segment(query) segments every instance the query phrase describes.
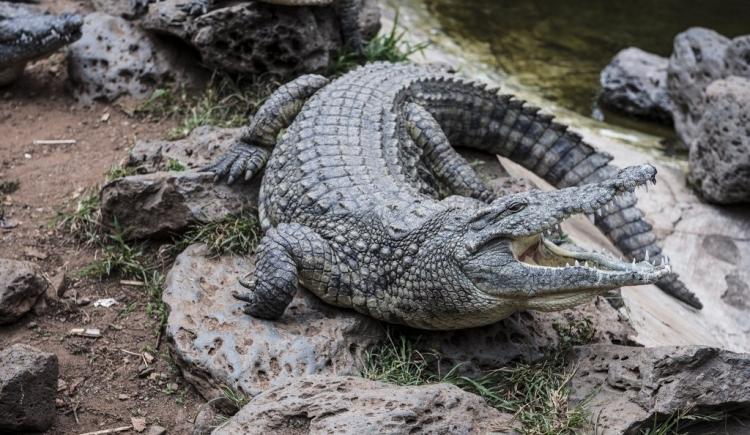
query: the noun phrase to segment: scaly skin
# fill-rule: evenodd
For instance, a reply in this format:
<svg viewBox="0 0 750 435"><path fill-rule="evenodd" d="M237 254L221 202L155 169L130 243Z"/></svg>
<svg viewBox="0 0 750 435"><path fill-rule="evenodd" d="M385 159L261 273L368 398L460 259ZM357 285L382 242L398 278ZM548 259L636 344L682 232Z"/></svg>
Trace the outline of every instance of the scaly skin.
<svg viewBox="0 0 750 435"><path fill-rule="evenodd" d="M286 6L327 6L333 4L338 10L340 18L342 36L346 44L362 57L363 51L363 40L358 20L358 15L361 8L360 0L260 0L266 3L270 4ZM210 10L214 8L214 4L222 0L189 0L180 6L183 11L192 16L198 16L206 13Z"/></svg>
<svg viewBox="0 0 750 435"><path fill-rule="evenodd" d="M8 84L15 80L22 72L27 62L48 55L81 37L80 29L82 25L82 19L79 15L65 14L57 16L46 14L25 6L0 1L0 86Z"/></svg>
<svg viewBox="0 0 750 435"><path fill-rule="evenodd" d="M652 236L633 204L632 191L655 179L655 168L646 165L619 170L606 163L610 160L548 117L512 98L461 79L436 67L401 64L375 63L358 69L330 83L323 76L303 76L283 86L261 107L239 143L207 170L231 180L252 178L268 159L260 196L260 216L265 235L258 248L255 274L248 284L251 292L235 296L247 302L246 313L271 320L281 316L301 283L329 304L353 309L384 321L428 329L454 329L490 324L522 309L555 310L571 307L609 289L627 285L648 284L669 276L670 268L659 255L637 263L622 262L601 254L572 250L553 236L559 223L573 214L606 211L599 223L622 221L632 224L611 225L608 235L629 234L613 238L622 246L640 249L652 245ZM509 156L563 189L551 192L528 192L497 198L451 146L451 142ZM455 194L441 199L438 190Z"/></svg>

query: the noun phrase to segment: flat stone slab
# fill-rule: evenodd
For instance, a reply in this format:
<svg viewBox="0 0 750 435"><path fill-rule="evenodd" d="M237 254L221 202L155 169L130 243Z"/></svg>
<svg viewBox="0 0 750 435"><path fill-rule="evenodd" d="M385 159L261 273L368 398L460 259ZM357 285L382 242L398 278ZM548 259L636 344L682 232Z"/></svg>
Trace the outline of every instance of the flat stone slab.
<svg viewBox="0 0 750 435"><path fill-rule="evenodd" d="M252 400L224 425L213 431L213 435L285 433L327 434L336 433L362 434L383 433L397 434L420 433L462 434L514 433L511 423L512 417L488 406L483 399L449 384L439 384L416 386L400 386L354 377L330 376L309 376L288 381L272 388Z"/></svg>
<svg viewBox="0 0 750 435"><path fill-rule="evenodd" d="M577 348L572 352L571 367L577 367L570 384L571 391L570 400L573 404L585 401L591 411L592 423L596 423L599 434L635 434L652 426L656 416L661 421L678 412L701 414L720 411L736 412L738 416L747 416L750 411L750 354L739 354L714 348L698 346L645 348L605 345L597 345Z"/></svg>
<svg viewBox="0 0 750 435"><path fill-rule="evenodd" d="M192 245L179 255L166 280L163 297L170 310L166 331L175 361L186 379L208 400L222 396L221 386L227 386L254 397L273 383L312 374L358 374L361 367L362 351L384 337L384 330L377 321L351 311L328 306L306 291L300 291L279 320L271 321L254 318L242 312L243 302L231 297L232 291L242 291L238 278L253 270L253 260L240 257L228 256L212 259L207 258L207 249L202 245Z"/></svg>
<svg viewBox="0 0 750 435"><path fill-rule="evenodd" d="M106 225L117 222L127 239L159 238L179 233L194 224L219 221L225 218L257 207L257 201L261 179L256 177L248 183L238 182L228 186L225 182L215 183L213 174L193 171L177 171L128 176L111 181L103 186L100 194L101 200L102 222Z"/></svg>

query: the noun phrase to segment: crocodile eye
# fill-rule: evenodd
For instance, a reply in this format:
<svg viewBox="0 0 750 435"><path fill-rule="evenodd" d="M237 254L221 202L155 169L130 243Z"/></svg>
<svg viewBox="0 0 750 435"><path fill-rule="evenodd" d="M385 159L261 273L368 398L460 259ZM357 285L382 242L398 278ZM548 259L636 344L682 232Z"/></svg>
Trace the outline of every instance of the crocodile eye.
<svg viewBox="0 0 750 435"><path fill-rule="evenodd" d="M524 202L516 202L509 205L508 210L512 213L516 213L526 208L527 204Z"/></svg>

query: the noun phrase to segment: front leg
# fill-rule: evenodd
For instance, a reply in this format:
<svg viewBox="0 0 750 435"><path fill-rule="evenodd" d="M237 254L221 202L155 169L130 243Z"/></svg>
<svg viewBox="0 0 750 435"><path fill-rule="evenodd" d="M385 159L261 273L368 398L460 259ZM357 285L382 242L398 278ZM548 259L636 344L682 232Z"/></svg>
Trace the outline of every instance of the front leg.
<svg viewBox="0 0 750 435"><path fill-rule="evenodd" d="M335 263L335 256L327 241L307 226L293 224L280 224L268 231L261 241L256 252L256 266L252 279L248 282L241 279L240 283L251 291L243 294L236 293L233 297L247 302L244 308L244 312L255 317L272 320L281 317L287 307L291 302L300 285L300 280L304 278L311 287L326 288L330 277L331 265Z"/></svg>
<svg viewBox="0 0 750 435"><path fill-rule="evenodd" d="M243 132L238 143L233 146L213 164L200 170L206 172L213 172L218 179L226 176L229 184L242 177L246 180L250 179L264 167L276 142L277 137L282 129L286 128L294 119L301 109L307 99L329 82L324 76L310 74L301 76L278 88L259 109L253 118L251 124Z"/></svg>

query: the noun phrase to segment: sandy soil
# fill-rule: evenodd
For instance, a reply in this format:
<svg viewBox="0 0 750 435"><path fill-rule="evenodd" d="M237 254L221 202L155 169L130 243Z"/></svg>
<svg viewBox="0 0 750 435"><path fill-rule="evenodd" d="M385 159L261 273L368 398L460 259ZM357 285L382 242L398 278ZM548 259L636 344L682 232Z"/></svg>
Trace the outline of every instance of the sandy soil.
<svg viewBox="0 0 750 435"><path fill-rule="evenodd" d="M75 200L85 189L94 188L103 181L104 173L124 158L137 138L159 138L174 125L169 121L154 123L131 117L115 105L96 104L91 107L80 107L65 89L66 69L63 54L31 65L21 80L0 90L0 180L19 180L20 189L1 198L7 221L18 225L13 229L0 231L0 257L33 261L53 282L65 272L71 282L62 299L54 295L14 325L0 327L0 349L14 343L26 343L57 354L60 367L60 383L57 396L58 422L48 433L72 434L130 425L132 417L145 417L148 425L157 424L168 428L170 433L187 432L202 400L180 377L172 364L164 342L157 348L157 329L154 321L146 313L147 296L139 287L125 286L115 279L103 282L72 279L76 271L94 258L95 250L77 246L70 237L56 232L52 223L57 212L75 204ZM70 328L100 328L102 337L97 339L69 336ZM71 145L35 145L34 140L73 139L77 142ZM95 307L90 302L100 298L115 298L119 303L109 308ZM46 1L54 9L70 6L85 9L85 4L63 1Z"/></svg>

